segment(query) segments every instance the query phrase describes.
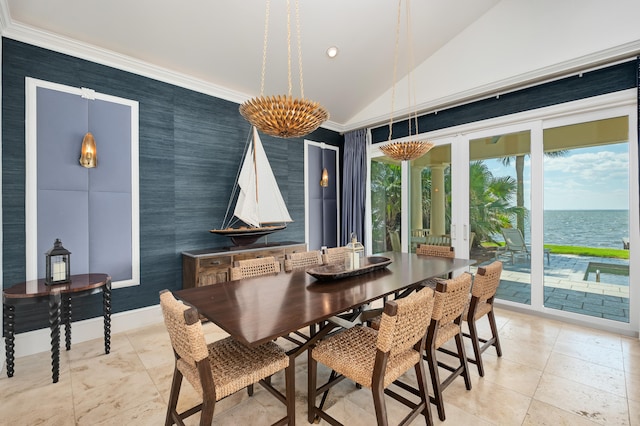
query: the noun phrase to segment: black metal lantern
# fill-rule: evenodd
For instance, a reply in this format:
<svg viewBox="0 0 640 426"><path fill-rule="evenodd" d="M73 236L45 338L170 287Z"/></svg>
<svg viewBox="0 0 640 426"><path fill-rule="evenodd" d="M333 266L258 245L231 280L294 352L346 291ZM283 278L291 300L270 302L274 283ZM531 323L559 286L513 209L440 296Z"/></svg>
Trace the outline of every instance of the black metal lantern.
<svg viewBox="0 0 640 426"><path fill-rule="evenodd" d="M45 277L45 284L49 285L53 285L67 283L71 282L70 275L70 252L63 247L60 239L56 239L54 243L54 247L49 250L45 253L46 262Z"/></svg>

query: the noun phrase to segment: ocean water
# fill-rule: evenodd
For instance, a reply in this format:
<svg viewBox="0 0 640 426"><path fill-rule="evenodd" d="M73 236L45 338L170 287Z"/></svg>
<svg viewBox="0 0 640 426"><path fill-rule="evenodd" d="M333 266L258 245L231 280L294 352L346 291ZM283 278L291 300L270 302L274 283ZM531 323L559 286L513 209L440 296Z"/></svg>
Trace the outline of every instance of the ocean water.
<svg viewBox="0 0 640 426"><path fill-rule="evenodd" d="M629 210L544 210L544 244L550 244L623 249L622 238L629 236ZM530 227L527 220L525 226L525 241L530 245ZM503 236L496 236L496 240L501 241Z"/></svg>
<svg viewBox="0 0 640 426"><path fill-rule="evenodd" d="M623 249L622 238L629 236L629 210L545 210L544 215L544 244L570 245L592 247L614 248Z"/></svg>

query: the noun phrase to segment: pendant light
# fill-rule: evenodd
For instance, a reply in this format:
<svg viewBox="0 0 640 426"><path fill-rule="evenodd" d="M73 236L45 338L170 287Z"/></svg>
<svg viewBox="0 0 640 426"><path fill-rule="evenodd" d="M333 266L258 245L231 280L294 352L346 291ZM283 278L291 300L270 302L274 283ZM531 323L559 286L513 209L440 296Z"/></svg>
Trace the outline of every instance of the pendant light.
<svg viewBox="0 0 640 426"><path fill-rule="evenodd" d="M269 135L283 138L302 137L312 132L328 119L329 115L325 108L318 103L304 98L301 43L300 36L299 13L298 0L295 0L298 53L298 61L300 81L300 98L292 98L291 52L290 0L287 0L287 43L288 65L288 95L264 96L264 92L269 14L271 1L267 0L264 38L260 96L244 102L239 109L242 116L262 132Z"/></svg>
<svg viewBox="0 0 640 426"><path fill-rule="evenodd" d="M397 75L397 67L401 18L402 0L399 0L397 17L395 50L394 57L393 80L391 100L391 112L389 124L389 133L388 142L380 148L388 157L400 161L409 161L420 157L428 152L435 144L426 140L422 140L418 138L411 140L412 132L412 119L415 124L415 134L419 134L418 127L417 111L415 107L415 93L412 100L411 88L413 81L413 52L411 30L410 0L406 0L407 42L409 47L407 83L409 94L409 106L413 108L407 120L409 128L409 140L392 142L392 138L395 91L395 87Z"/></svg>

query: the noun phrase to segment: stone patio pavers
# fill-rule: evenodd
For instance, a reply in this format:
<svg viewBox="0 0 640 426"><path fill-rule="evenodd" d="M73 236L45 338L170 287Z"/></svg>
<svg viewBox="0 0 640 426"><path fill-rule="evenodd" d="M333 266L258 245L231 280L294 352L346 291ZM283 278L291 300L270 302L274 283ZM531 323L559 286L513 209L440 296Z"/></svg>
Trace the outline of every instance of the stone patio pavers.
<svg viewBox="0 0 640 426"><path fill-rule="evenodd" d="M625 260L566 255L551 255L550 265L545 264L544 293L544 307L629 323L629 277L601 274L601 282L582 280L588 263L592 261L628 264ZM530 265L521 258L514 265L505 260L500 286L497 293L497 298L530 305ZM492 262L487 260L484 264ZM473 267L472 272L476 273Z"/></svg>

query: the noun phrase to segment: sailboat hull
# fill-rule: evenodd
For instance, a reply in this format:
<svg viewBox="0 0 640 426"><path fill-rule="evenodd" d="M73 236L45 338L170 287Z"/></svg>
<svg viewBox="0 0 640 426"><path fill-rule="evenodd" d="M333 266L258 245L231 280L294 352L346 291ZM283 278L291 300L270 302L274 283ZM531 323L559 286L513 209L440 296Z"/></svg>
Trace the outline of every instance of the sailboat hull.
<svg viewBox="0 0 640 426"><path fill-rule="evenodd" d="M238 228L216 229L210 230L211 233L228 237L235 246L243 246L253 244L262 237L286 228L286 225L277 225L275 226L268 226L256 228L252 228L248 227L244 228Z"/></svg>

